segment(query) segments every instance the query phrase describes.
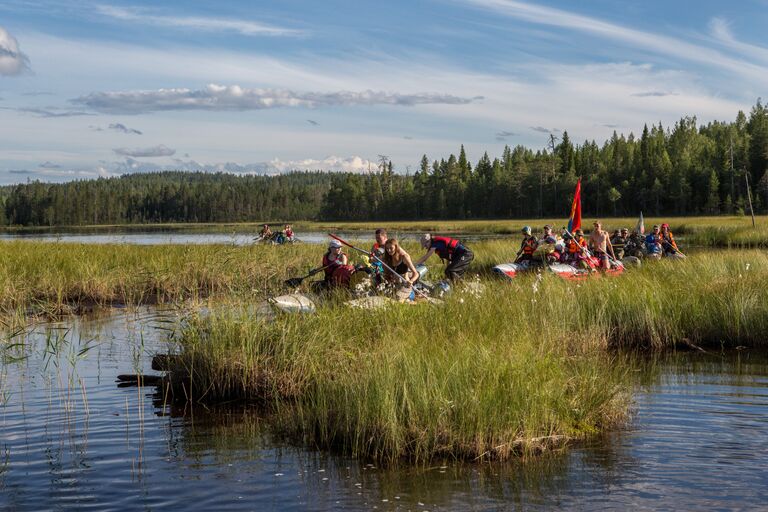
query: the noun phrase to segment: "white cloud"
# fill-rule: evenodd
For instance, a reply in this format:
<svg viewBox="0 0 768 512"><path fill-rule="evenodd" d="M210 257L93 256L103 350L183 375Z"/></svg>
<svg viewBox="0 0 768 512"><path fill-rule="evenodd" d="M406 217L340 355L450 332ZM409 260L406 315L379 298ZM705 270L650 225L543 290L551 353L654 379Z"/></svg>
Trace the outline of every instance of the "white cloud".
<svg viewBox="0 0 768 512"><path fill-rule="evenodd" d="M183 88L148 91L96 92L76 98L71 102L105 113L135 114L176 110L239 111L268 109L286 107L298 107L313 108L327 106L373 105L387 105L410 106L421 104L467 104L474 100L445 94L422 93L412 94L391 93L368 90L361 92L340 91L336 92L298 92L286 89L274 89L244 88L237 85L226 86L209 83L204 89L194 90Z"/></svg>
<svg viewBox="0 0 768 512"><path fill-rule="evenodd" d="M143 148L135 148L131 149L127 148L117 148L113 149L113 152L118 155L136 158L143 157L155 157L170 156L174 155L176 151L163 145L153 146L155 147Z"/></svg>
<svg viewBox="0 0 768 512"><path fill-rule="evenodd" d="M730 23L722 18L713 18L709 24L711 33L715 39L726 47L737 51L754 59L759 59L768 63L768 48L749 44L738 41L733 35L730 29Z"/></svg>
<svg viewBox="0 0 768 512"><path fill-rule="evenodd" d="M173 27L211 32L233 32L248 36L298 36L303 35L304 31L273 26L252 21L215 18L165 16L151 14L145 9L120 7L108 5L96 5L97 12L105 16L118 20L135 22L164 27Z"/></svg>
<svg viewBox="0 0 768 512"><path fill-rule="evenodd" d="M763 84L768 83L768 69L750 62L729 57L715 50L687 42L681 39L634 29L597 19L554 8L545 7L515 0L465 0L469 3L518 19L539 24L576 30L630 45L665 56L672 56L705 65L719 67L758 80Z"/></svg>
<svg viewBox="0 0 768 512"><path fill-rule="evenodd" d="M0 27L0 75L10 76L17 75L30 71L29 60L27 56L20 51L17 40L8 32L2 27Z"/></svg>

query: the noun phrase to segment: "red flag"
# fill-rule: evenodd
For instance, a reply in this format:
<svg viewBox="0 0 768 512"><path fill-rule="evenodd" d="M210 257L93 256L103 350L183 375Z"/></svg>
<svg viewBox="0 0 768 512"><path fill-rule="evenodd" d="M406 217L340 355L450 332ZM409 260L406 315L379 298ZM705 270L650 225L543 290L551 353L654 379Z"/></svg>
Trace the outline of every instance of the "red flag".
<svg viewBox="0 0 768 512"><path fill-rule="evenodd" d="M571 210L570 218L568 224L568 231L572 233L575 230L580 229L581 225L581 180L579 177L576 187Z"/></svg>

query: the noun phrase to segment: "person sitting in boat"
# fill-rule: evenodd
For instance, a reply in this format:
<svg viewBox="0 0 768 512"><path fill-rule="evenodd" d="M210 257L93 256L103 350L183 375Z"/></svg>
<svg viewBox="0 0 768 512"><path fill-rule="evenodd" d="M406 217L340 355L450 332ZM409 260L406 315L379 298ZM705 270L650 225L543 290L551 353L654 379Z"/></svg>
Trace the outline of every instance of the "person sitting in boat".
<svg viewBox="0 0 768 512"><path fill-rule="evenodd" d="M612 245L611 245L608 232L602 229L602 225L600 221L595 221L593 224L593 228L589 238L589 245L593 254L598 260L600 268L607 271L611 266L610 262L612 257L615 261L615 256Z"/></svg>
<svg viewBox="0 0 768 512"><path fill-rule="evenodd" d="M259 239L265 241L269 240L272 238L273 234L268 224L264 224L262 228L259 232Z"/></svg>
<svg viewBox="0 0 768 512"><path fill-rule="evenodd" d="M663 240L661 235L659 226L655 224L652 228L652 232L645 237L645 244L647 256L653 259L660 259L663 253L662 240Z"/></svg>
<svg viewBox="0 0 768 512"><path fill-rule="evenodd" d="M447 279L451 281L458 281L467 270L471 262L474 258L474 255L470 249L455 239L441 236L433 236L429 233L422 235L420 240L421 246L428 251L414 264L417 266L422 265L432 254L437 253L442 260L447 261L447 265L444 272Z"/></svg>
<svg viewBox="0 0 768 512"><path fill-rule="evenodd" d="M675 240L668 223L663 223L660 228L661 242L664 255L666 256L678 254L680 252L678 248Z"/></svg>
<svg viewBox="0 0 768 512"><path fill-rule="evenodd" d="M557 238L553 233L551 225L545 225L543 228L543 233L542 237L539 241L539 245L548 244L557 244Z"/></svg>
<svg viewBox="0 0 768 512"><path fill-rule="evenodd" d="M522 228L522 233L524 237L519 251L518 252L515 261L516 263L526 261L530 262L533 258L533 254L538 246L538 241L532 234L531 226L526 226Z"/></svg>
<svg viewBox="0 0 768 512"><path fill-rule="evenodd" d="M384 259L385 253L384 247L388 237L387 229L382 228L375 229L375 241L371 248L371 252L368 258L371 270L374 274L374 284L378 285L382 283L382 277L384 270L380 261Z"/></svg>
<svg viewBox="0 0 768 512"><path fill-rule="evenodd" d="M544 263L551 264L558 260L559 260L560 254L556 252L557 237L553 233L551 225L544 225L542 237L538 242L538 250Z"/></svg>
<svg viewBox="0 0 768 512"><path fill-rule="evenodd" d="M624 256L632 256L641 259L645 256L645 237L633 229L626 242L624 248Z"/></svg>
<svg viewBox="0 0 768 512"><path fill-rule="evenodd" d="M626 245L629 239L629 233L627 228L621 228L620 230L616 230L610 241L614 249L614 251L618 259L624 258Z"/></svg>
<svg viewBox="0 0 768 512"><path fill-rule="evenodd" d="M294 236L295 236L291 226L292 225L286 224L284 229L282 233L285 241L289 242L293 242L294 240Z"/></svg>
<svg viewBox="0 0 768 512"><path fill-rule="evenodd" d="M385 277L391 283L398 286L397 297L401 302L408 300L413 300L415 294L413 290L413 286L419 278L420 274L413 263L409 254L401 247L396 239L387 239L384 245L384 253L383 262L390 268L385 270Z"/></svg>
<svg viewBox="0 0 768 512"><path fill-rule="evenodd" d="M563 262L576 266L580 264L580 262L586 262L586 258L587 242L583 235L582 230L577 229L572 236L567 233L564 235L566 240L566 249L563 258Z"/></svg>
<svg viewBox="0 0 768 512"><path fill-rule="evenodd" d="M350 278L355 271L353 266L348 264L348 256L342 252L342 245L338 240L332 239L329 243L328 250L323 257L322 262L324 269L325 277L324 282L326 288L339 287L348 287Z"/></svg>

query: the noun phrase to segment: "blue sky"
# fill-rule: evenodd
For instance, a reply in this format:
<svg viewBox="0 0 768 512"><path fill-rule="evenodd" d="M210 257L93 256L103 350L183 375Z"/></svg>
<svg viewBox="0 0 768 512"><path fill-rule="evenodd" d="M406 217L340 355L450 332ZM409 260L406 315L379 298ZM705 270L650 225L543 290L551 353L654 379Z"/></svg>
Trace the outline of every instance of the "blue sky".
<svg viewBox="0 0 768 512"><path fill-rule="evenodd" d="M162 169L230 170L236 172L276 172L294 169L364 170L381 155L389 155L398 171L415 170L422 154L441 159L465 144L471 162L486 152L498 156L505 144L544 148L549 135L567 130L574 141L595 140L600 144L615 131L640 133L644 122L670 125L683 116L696 115L700 122L734 119L738 110L748 111L758 98L768 96L768 47L764 34L768 21L768 0L716 1L577 2L497 0L366 1L192 2L93 2L5 0L0 4L0 184L30 180L59 181Z"/></svg>

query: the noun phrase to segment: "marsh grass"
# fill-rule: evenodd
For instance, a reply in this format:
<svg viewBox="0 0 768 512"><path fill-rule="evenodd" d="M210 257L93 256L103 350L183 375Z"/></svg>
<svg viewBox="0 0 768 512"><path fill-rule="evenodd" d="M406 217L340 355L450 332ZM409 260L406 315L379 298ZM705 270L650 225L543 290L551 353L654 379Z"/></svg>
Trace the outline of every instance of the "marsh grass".
<svg viewBox="0 0 768 512"><path fill-rule="evenodd" d="M728 252L695 254L684 261L661 261L616 277L597 277L577 282L563 280L553 275L529 276L511 282L484 280L487 290L479 297L457 293L443 305L395 306L384 310L358 311L333 302L312 316L283 316L270 324L257 320L250 309L232 306L204 318L193 319L180 337L184 398L215 402L237 398L257 400L271 408L277 432L295 441L387 461L406 459L422 463L439 457L503 459L548 449L610 429L626 419L633 378L621 348L646 350L698 346L717 349L741 345L765 346L768 306L763 299L768 282L768 256L758 251ZM504 250L499 241L482 245L490 255Z"/></svg>
<svg viewBox="0 0 768 512"><path fill-rule="evenodd" d="M500 283L495 287L500 294L491 305L481 299L453 300L440 307L404 306L375 311L354 311L340 305L322 309L317 315L286 317L267 325L256 320L246 311L232 310L192 322L182 339L187 376L178 385L193 384L193 392L187 387L182 395L206 402L240 398L257 399L272 408L275 427L283 436L313 445L335 448L356 455L391 461L403 457L422 463L437 457L502 459L552 448L591 434L621 421L626 413L625 371L605 349L606 339L591 332L573 336L557 324L527 325L517 322L539 308L529 301L521 301Z"/></svg>

